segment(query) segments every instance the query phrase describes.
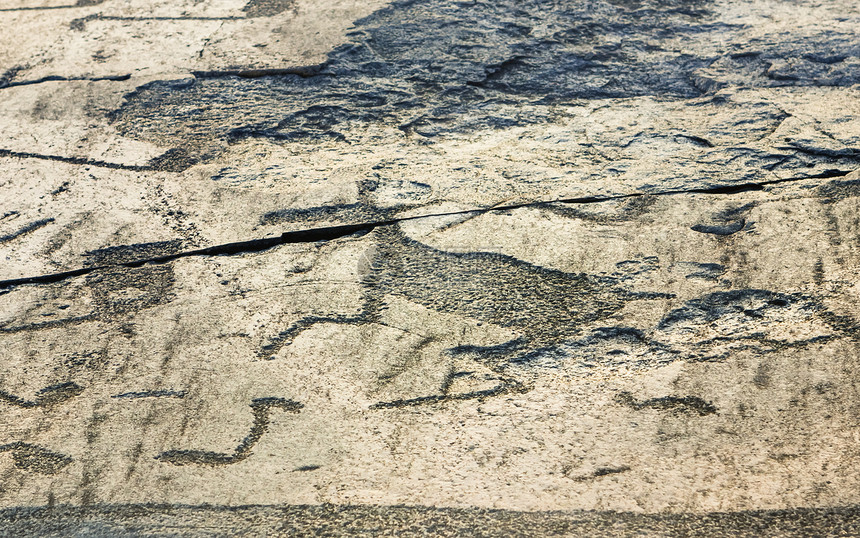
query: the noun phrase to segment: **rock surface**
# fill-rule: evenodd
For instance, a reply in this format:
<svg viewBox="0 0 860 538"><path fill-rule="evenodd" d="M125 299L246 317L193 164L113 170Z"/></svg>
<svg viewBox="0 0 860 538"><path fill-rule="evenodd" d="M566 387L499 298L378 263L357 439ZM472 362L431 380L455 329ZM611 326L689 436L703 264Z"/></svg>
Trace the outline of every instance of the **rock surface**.
<svg viewBox="0 0 860 538"><path fill-rule="evenodd" d="M859 533L860 380L860 6L849 1L499 1L203 0L178 2L13 0L0 9L7 21L0 43L0 337L5 357L0 373L0 519L10 535L286 533L396 533L629 535Z"/></svg>

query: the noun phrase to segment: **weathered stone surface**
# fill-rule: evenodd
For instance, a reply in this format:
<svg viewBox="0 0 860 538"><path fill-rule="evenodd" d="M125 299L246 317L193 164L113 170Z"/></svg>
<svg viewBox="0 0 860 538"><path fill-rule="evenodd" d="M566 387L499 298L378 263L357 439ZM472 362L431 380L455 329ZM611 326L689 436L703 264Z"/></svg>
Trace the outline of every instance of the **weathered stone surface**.
<svg viewBox="0 0 860 538"><path fill-rule="evenodd" d="M144 3L115 1L21 2L4 5L8 29L0 35L0 280L0 414L0 518L11 534L310 533L595 534L766 534L857 533L860 336L858 268L860 264L860 10L851 2L455 2L449 1L374 3L261 0Z"/></svg>

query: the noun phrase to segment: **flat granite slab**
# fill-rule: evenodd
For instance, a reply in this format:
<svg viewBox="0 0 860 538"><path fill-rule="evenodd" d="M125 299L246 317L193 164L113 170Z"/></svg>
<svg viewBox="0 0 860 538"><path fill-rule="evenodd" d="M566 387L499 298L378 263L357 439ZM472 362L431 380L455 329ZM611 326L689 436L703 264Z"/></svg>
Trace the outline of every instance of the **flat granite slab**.
<svg viewBox="0 0 860 538"><path fill-rule="evenodd" d="M846 1L497 1L207 0L9 0L0 11L0 272L0 534L68 536L329 535L860 535L860 282L860 5Z"/></svg>

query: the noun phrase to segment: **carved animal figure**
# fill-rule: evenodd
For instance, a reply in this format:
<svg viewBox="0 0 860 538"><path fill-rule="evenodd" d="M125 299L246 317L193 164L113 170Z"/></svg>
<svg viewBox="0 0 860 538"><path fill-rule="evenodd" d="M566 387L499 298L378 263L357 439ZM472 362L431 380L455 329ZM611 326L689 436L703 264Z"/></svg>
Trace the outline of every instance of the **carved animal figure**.
<svg viewBox="0 0 860 538"><path fill-rule="evenodd" d="M261 356L269 358L303 331L320 323L361 324L378 322L387 297L398 296L439 312L458 315L512 330L519 336L502 344L490 347L460 346L448 350L453 355L470 355L498 375L498 385L494 388L456 394L447 393L453 377L469 373L451 372L438 394L375 404L376 408L422 404L455 399L471 399L527 390L527 386L506 371L509 364L526 361L534 354L575 338L583 327L615 315L628 301L668 297L662 293L636 293L624 288L620 278L570 273L542 267L503 254L480 252L458 253L439 250L407 237L396 223L375 228L375 248L362 281L363 309L359 315L309 316L301 319L269 340L261 349ZM359 190L363 203L343 206L343 211L361 217L388 221L400 208L381 210L373 206L368 197L374 186L372 182L362 182ZM307 222L326 219L338 210L337 206L280 212L280 221L295 219Z"/></svg>

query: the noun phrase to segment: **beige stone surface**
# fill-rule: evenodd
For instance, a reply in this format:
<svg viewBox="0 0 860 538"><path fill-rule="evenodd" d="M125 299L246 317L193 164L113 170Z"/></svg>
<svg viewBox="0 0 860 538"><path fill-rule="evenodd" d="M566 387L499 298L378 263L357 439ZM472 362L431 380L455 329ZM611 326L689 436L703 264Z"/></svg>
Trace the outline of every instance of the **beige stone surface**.
<svg viewBox="0 0 860 538"><path fill-rule="evenodd" d="M20 533L158 534L173 525L184 534L237 533L372 529L395 533L429 524L456 534L683 534L686 527L736 535L769 525L778 534L857 530L858 480L860 199L860 14L851 2L652 2L456 3L245 0L146 2L92 1L4 3L0 50L0 344L0 517ZM293 242L285 232L361 223L354 231ZM265 237L280 244L228 248L223 255L193 255L192 250ZM250 523L246 529L227 508L247 505ZM76 275L16 281L89 267Z"/></svg>

